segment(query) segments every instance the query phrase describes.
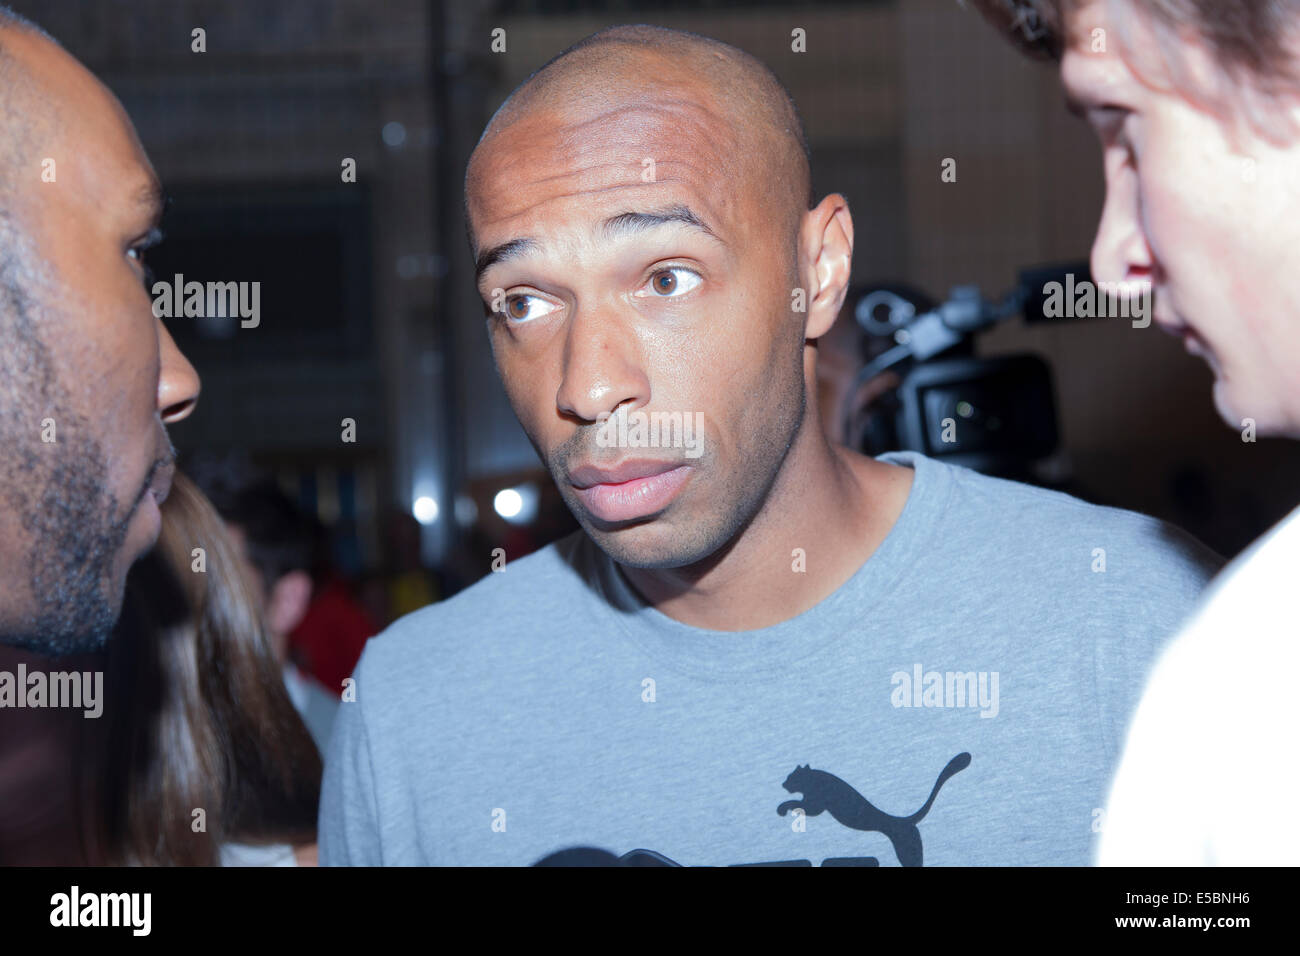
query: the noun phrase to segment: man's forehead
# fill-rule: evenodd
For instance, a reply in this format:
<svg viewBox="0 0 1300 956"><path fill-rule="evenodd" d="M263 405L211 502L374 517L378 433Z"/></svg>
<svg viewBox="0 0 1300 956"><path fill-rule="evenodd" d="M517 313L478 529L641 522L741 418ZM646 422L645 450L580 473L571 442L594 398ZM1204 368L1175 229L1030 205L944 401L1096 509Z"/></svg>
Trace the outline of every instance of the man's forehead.
<svg viewBox="0 0 1300 956"><path fill-rule="evenodd" d="M595 245L601 248L651 230L683 230L728 246L730 231L709 198L679 189L650 190L643 188L605 190L586 204L571 203L567 208L555 206L504 228L490 229L482 234L475 252L475 282L494 264L542 254L569 255L577 261L583 248Z"/></svg>
<svg viewBox="0 0 1300 956"><path fill-rule="evenodd" d="M1085 107L1094 102L1102 102L1112 95L1118 96L1131 85L1135 78L1127 61L1120 53L1118 38L1109 38L1106 43L1091 44L1086 30L1075 36L1076 41L1065 47L1061 57L1059 75L1066 94L1067 108L1081 116Z"/></svg>
<svg viewBox="0 0 1300 956"><path fill-rule="evenodd" d="M610 215L644 206L678 203L706 211L721 229L726 197L741 181L738 153L727 130L716 123L717 112L691 101L667 99L580 117L560 115L551 110L534 111L483 141L467 182L468 208L481 246L500 239L502 232L595 229Z"/></svg>
<svg viewBox="0 0 1300 956"><path fill-rule="evenodd" d="M15 58L32 89L21 108L39 110L32 127L44 142L40 144L62 165L77 166L86 162L115 176L128 178L132 183L156 178L128 116L118 100L96 77L65 50L44 37L25 31L5 30L4 39L8 53Z"/></svg>

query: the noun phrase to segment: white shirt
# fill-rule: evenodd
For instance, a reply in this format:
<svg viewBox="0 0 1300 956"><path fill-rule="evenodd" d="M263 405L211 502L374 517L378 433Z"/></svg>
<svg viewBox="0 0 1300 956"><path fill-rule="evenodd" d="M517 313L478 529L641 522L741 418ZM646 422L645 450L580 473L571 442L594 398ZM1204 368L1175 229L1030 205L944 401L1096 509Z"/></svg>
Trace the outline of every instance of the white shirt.
<svg viewBox="0 0 1300 956"><path fill-rule="evenodd" d="M279 844L259 845L232 843L223 843L219 849L221 866L261 867L266 866L298 866L292 844Z"/></svg>
<svg viewBox="0 0 1300 956"><path fill-rule="evenodd" d="M1300 865L1300 762L1297 758L1300 705L1296 696L1300 667L1300 507L1230 565L1208 590L1197 613L1161 658L1139 705L1108 803L1096 863L1100 865Z"/></svg>

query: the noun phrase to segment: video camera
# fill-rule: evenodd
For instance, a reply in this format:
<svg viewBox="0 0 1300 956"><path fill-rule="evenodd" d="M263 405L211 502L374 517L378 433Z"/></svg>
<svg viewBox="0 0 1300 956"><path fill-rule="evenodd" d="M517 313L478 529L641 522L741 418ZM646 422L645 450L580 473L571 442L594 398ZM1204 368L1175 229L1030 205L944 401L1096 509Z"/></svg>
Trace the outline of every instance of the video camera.
<svg viewBox="0 0 1300 956"><path fill-rule="evenodd" d="M1034 478L1033 465L1055 452L1059 439L1051 368L1043 358L1029 353L983 358L973 355L975 334L1020 313L1028 323L1060 320L1045 313L1046 289L1054 282L1090 280L1087 262L1074 262L1023 269L1013 290L994 302L983 298L977 286L954 286L947 301L934 305L921 293L902 285L878 284L867 288L854 305L854 317L865 338L862 354L873 356L856 375L840 414L845 443L871 455L893 450L912 450L986 473L1025 480ZM899 384L859 407L862 387L888 371L900 376Z"/></svg>

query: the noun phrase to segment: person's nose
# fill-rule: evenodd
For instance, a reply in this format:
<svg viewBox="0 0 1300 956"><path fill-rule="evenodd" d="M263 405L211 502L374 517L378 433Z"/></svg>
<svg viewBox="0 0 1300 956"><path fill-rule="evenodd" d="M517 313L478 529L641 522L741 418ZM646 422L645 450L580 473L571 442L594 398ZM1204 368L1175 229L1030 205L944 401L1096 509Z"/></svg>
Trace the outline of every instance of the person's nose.
<svg viewBox="0 0 1300 956"><path fill-rule="evenodd" d="M1139 180L1135 169L1127 165L1108 174L1105 201L1096 236L1091 250L1090 265L1094 282L1119 282L1150 279L1154 264L1154 259L1143 228L1140 210Z"/></svg>
<svg viewBox="0 0 1300 956"><path fill-rule="evenodd" d="M200 379L195 369L180 351L161 320L156 318L160 355L160 370L157 394L157 405L164 423L169 424L180 421L189 416L195 407L200 390Z"/></svg>
<svg viewBox="0 0 1300 956"><path fill-rule="evenodd" d="M563 359L563 377L556 396L557 409L562 413L585 422L598 422L602 413L612 414L621 404L630 403L630 410L643 406L650 401L650 387L640 359L640 345L633 331L609 310L589 309L573 316L566 331Z"/></svg>

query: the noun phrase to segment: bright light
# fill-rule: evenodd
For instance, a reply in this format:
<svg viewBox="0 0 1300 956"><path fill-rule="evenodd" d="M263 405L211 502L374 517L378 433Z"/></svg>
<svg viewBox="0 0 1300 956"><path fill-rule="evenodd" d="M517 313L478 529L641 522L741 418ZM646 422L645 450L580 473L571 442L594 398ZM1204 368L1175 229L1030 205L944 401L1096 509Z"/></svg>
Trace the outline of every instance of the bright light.
<svg viewBox="0 0 1300 956"><path fill-rule="evenodd" d="M413 514L420 523L425 525L432 524L437 518L439 510L437 503L431 496L420 496L415 501L413 507Z"/></svg>
<svg viewBox="0 0 1300 956"><path fill-rule="evenodd" d="M494 508L501 517L508 519L516 517L521 511L523 507L523 500L518 491L512 488L507 488L498 492L494 499Z"/></svg>
<svg viewBox="0 0 1300 956"><path fill-rule="evenodd" d="M494 498L494 507L496 512L507 521L516 525L528 525L537 518L540 495L537 485L532 482L526 482L517 486L499 491Z"/></svg>

